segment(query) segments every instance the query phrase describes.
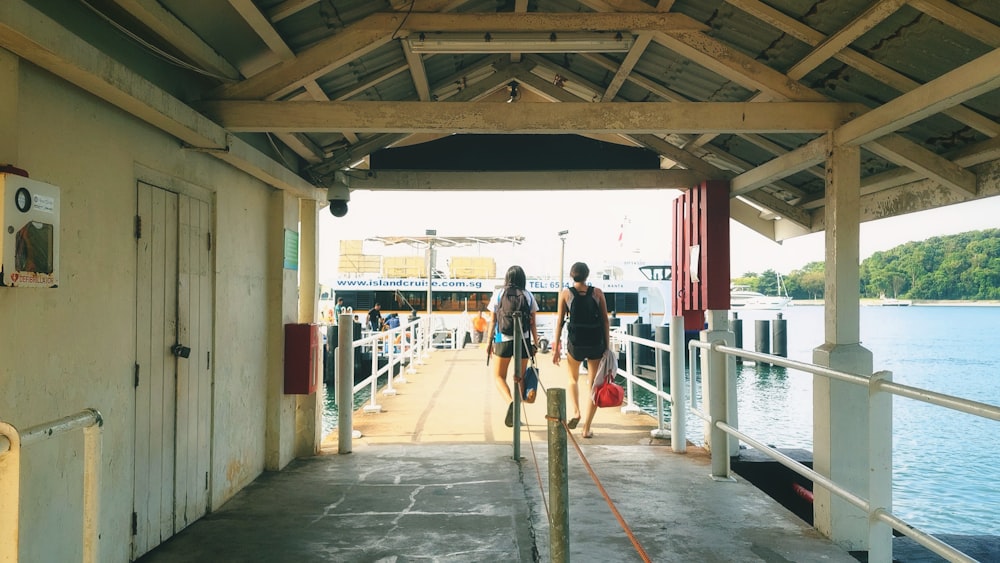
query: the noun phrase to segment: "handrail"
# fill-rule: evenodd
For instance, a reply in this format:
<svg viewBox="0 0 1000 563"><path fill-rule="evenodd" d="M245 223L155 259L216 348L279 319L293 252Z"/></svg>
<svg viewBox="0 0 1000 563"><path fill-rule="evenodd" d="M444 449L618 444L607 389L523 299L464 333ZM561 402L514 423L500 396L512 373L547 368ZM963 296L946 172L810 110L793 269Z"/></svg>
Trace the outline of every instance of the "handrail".
<svg viewBox="0 0 1000 563"><path fill-rule="evenodd" d="M627 383L626 393L628 405L622 407L623 412L636 408L633 402L634 396L633 387L637 386L651 393L658 401L658 429L651 433L658 437L662 435L663 415L659 403L664 400L670 403L671 425L671 447L674 452L682 453L686 451L686 416L684 402L683 373L674 374L675 368L683 372L683 361L679 362L679 369L668 366L658 366L656 386L652 385L641 377L634 374L635 358L633 357L631 343L651 348L655 351L663 351L670 352L672 358L676 355L683 357L683 332L673 336L669 344L627 334L622 326L611 329L611 338L613 343L619 346L624 345L626 361L625 370L617 369L617 375L624 377ZM664 391L662 374L669 372L671 377L671 392ZM657 354L657 364L661 363Z"/></svg>
<svg viewBox="0 0 1000 563"><path fill-rule="evenodd" d="M352 452L351 439L356 436L360 438L360 432L356 433L352 430L354 398L355 394L366 387L371 387L370 403L364 407L365 412L374 413L381 413L381 406L376 402L378 393L378 380L383 374L388 374L387 386L383 391L383 395L394 395L393 374L398 364L400 371L394 383L407 383L402 371L403 362L409 362L408 372L414 373L414 366L421 363L419 359L422 355L426 356L430 341L425 337L429 331L430 319L420 318L414 321L386 331L371 332L354 341L353 335L345 332L337 347L337 391L335 395L339 413L338 420L338 452L343 454ZM353 381L354 371L354 350L366 347L371 348L371 373L356 385ZM389 360L383 368L378 366L379 351L385 349ZM350 354L345 355L341 353L342 346L345 350L349 343ZM399 351L397 355L395 339L400 336ZM343 320L351 320L348 316L342 315Z"/></svg>
<svg viewBox="0 0 1000 563"><path fill-rule="evenodd" d="M810 374L867 387L871 402L879 393L888 393L994 420L1000 420L1000 407L945 394L891 382L891 372L881 371L868 376L864 376L757 352L751 352L718 342L692 341L687 346L692 355L696 349L763 362ZM874 528L879 522L909 537L934 553L951 561L972 562L977 561L945 542L893 515L887 507L873 506L870 500L864 499L841 487L835 482L743 433L727 423L724 416L713 416L705 418L702 413L696 413L716 428L752 446L802 476L811 480L869 514L870 538L877 538ZM887 544L887 551L873 547L869 554L869 561L892 561L891 536ZM715 457L724 457L726 472L728 473L728 448L717 446L712 448L713 470L716 466ZM725 378L712 378L710 373L709 383L721 381L723 386L727 385ZM891 490L891 473L888 474L889 483L883 485Z"/></svg>
<svg viewBox="0 0 1000 563"><path fill-rule="evenodd" d="M72 415L31 427L20 433L11 425L0 421L0 494L6 501L0 505L0 562L17 562L19 557L18 537L19 533L20 481L21 448L76 429L83 429L84 438L82 560L86 563L98 562L100 532L99 493L101 458L100 432L103 425L103 417L99 411L91 408Z"/></svg>

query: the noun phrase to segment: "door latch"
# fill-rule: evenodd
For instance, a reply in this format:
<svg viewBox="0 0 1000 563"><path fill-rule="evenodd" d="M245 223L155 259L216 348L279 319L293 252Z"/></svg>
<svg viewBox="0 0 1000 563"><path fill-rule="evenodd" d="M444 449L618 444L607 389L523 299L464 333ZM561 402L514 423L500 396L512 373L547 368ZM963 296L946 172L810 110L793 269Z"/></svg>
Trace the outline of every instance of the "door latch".
<svg viewBox="0 0 1000 563"><path fill-rule="evenodd" d="M179 344L175 344L171 349L173 354L177 357L184 358L189 358L191 350L189 347Z"/></svg>

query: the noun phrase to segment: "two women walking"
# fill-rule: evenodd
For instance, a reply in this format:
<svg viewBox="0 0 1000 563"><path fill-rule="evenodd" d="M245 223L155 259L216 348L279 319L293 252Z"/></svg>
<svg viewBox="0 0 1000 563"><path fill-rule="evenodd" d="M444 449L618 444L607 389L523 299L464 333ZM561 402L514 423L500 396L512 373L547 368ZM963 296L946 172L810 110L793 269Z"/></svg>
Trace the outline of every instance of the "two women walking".
<svg viewBox="0 0 1000 563"><path fill-rule="evenodd" d="M560 365L563 344L562 339L564 324L567 332L567 359L569 400L572 416L568 422L569 429L575 429L583 418L582 437L593 438L591 425L597 410L591 399L590 389L597 373L600 360L610 343L610 325L605 295L600 289L588 285L589 269L585 263L577 262L569 269L573 284L560 291L557 312L557 322L552 351L554 365ZM516 374L523 374L528 364L528 358L534 355L539 340L536 319L539 304L526 287L526 277L522 267L514 265L508 269L503 287L494 291L487 308L492 314L486 334L492 340L487 349L487 363L491 354L497 356L493 371L495 385L508 405L505 423L508 427L513 426L513 399L507 379L507 374L514 350L514 333L510 319L513 312L521 311L522 332L525 354ZM587 396L585 417L581 415L579 379L581 364L587 361Z"/></svg>

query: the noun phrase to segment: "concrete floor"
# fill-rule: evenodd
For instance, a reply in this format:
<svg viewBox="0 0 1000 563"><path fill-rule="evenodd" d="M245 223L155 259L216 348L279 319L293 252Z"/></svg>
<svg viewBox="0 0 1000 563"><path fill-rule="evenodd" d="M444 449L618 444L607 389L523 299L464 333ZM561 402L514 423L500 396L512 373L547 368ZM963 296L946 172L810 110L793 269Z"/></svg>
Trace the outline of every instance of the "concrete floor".
<svg viewBox="0 0 1000 563"><path fill-rule="evenodd" d="M384 411L378 414L354 413L354 428L365 435L352 441L350 454L337 454L336 431L324 446L324 455L294 461L281 472L265 473L218 510L196 522L139 560L144 563L205 562L467 562L550 561L545 396L525 408L520 461L513 460L512 432L501 423L507 407L500 399L480 348L438 352L397 388L396 396L378 397ZM649 438L654 419L642 414L626 414L617 409L600 409L594 422L594 439L582 439L578 428L569 443L569 559L580 562L643 561L636 543L656 562L834 562L857 563L855 559L745 480L715 481L710 478L710 458L703 449L689 446L687 453L673 453L667 440ZM540 354L542 386L565 387L565 371ZM631 541L575 449L576 442L634 537Z"/></svg>

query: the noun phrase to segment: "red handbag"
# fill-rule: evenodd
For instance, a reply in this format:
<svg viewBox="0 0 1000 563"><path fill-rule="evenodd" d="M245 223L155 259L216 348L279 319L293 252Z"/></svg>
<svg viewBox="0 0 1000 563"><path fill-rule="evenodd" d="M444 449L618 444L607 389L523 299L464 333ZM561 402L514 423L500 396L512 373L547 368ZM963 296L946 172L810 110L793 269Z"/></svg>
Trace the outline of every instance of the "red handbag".
<svg viewBox="0 0 1000 563"><path fill-rule="evenodd" d="M617 356L614 350L609 347L602 357L592 391L592 400L597 407L617 407L623 404L624 396L624 389L613 381L617 371Z"/></svg>
<svg viewBox="0 0 1000 563"><path fill-rule="evenodd" d="M613 382L607 382L595 388L593 395L594 400L597 407L617 407L623 405L624 393L623 387Z"/></svg>

